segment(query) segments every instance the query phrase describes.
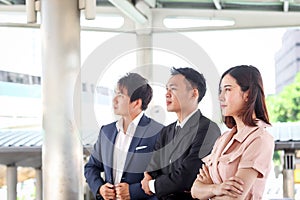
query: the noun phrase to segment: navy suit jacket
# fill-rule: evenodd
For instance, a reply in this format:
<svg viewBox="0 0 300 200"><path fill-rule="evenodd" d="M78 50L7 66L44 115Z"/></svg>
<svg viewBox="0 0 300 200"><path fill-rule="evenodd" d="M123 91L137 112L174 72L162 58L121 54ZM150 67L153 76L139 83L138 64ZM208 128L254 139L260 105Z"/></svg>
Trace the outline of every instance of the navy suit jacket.
<svg viewBox="0 0 300 200"><path fill-rule="evenodd" d="M157 122L143 115L137 127L130 145L125 163L124 170L121 180L121 182L125 182L129 184L129 190L131 199L146 199L151 196L146 195L142 189L140 183L144 176L144 172L151 158L155 143L158 135L163 126ZM107 182L114 184L113 175L113 156L115 139L118 133L116 126L116 122L103 126L100 131L97 142L95 143L94 148L89 160L84 168L84 174L87 182L94 196L96 197L100 187ZM104 171L105 177L105 181L99 174Z"/></svg>
<svg viewBox="0 0 300 200"><path fill-rule="evenodd" d="M155 146L155 151L147 169L147 170L155 181L155 194L159 199L168 200L186 200L193 199L190 194L190 190L198 172L203 163L201 159L210 153L216 140L220 135L220 130L216 123L213 122L201 114L202 113L198 110L186 123L179 133L175 135L175 130L176 122L173 123L163 128Z"/></svg>

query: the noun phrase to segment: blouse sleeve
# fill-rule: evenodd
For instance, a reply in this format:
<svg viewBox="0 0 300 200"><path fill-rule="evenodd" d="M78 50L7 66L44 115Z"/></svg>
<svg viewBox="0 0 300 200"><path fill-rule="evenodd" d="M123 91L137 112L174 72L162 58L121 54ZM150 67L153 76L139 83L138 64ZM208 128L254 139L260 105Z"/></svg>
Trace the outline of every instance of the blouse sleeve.
<svg viewBox="0 0 300 200"><path fill-rule="evenodd" d="M266 132L264 132L261 136L256 138L250 143L249 144L243 153L240 161L239 168L252 168L259 172L258 178L262 178L268 173L271 168L271 164L274 150L274 141L272 136Z"/></svg>
<svg viewBox="0 0 300 200"><path fill-rule="evenodd" d="M210 160L211 154L207 155L206 157L202 158L202 160L206 165L209 160Z"/></svg>

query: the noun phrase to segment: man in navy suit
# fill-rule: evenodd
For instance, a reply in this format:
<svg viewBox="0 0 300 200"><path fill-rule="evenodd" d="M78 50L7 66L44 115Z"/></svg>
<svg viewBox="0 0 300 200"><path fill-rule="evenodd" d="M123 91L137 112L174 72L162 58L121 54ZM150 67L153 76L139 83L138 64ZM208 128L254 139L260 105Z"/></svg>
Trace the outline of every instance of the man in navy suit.
<svg viewBox="0 0 300 200"><path fill-rule="evenodd" d="M173 68L171 72L171 77L166 86L166 103L168 112L175 112L178 118L177 121L163 128L157 141L155 146L155 150L142 183L142 187L147 194L155 194L156 197L163 200L189 200L193 199L190 193L191 188L200 168L203 163L201 159L210 153L214 144L216 139L220 136L219 126L201 114L198 108L198 104L204 96L206 91L206 84L203 75L191 68Z"/></svg>
<svg viewBox="0 0 300 200"><path fill-rule="evenodd" d="M163 126L157 122L145 116L143 112L147 107L152 98L152 88L143 77L136 73L129 73L121 78L118 82L113 101L114 114L122 116L119 120L110 124L103 126L100 131L97 142L95 143L93 151L88 162L84 168L84 173L87 182L96 199L117 199L121 200L128 199L148 199L153 197L144 193L141 187L141 181L143 178L143 174L151 158L156 139ZM104 180L100 174L102 171L106 175Z"/></svg>

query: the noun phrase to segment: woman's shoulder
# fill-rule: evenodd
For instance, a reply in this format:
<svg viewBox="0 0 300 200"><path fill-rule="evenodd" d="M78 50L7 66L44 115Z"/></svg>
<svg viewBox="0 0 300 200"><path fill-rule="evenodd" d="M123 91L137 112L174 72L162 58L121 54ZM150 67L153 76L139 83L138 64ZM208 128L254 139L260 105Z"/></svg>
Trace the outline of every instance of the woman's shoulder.
<svg viewBox="0 0 300 200"><path fill-rule="evenodd" d="M257 124L258 128L257 130L258 134L259 137L263 137L269 139L274 140L273 136L269 133L268 128L272 127L270 126L272 125L268 124L261 120L258 120Z"/></svg>
<svg viewBox="0 0 300 200"><path fill-rule="evenodd" d="M246 139L245 141L246 145L248 145L252 144L256 145L260 144L261 146L268 147L274 146L274 139L272 135L269 132L267 128L272 126L260 120L258 120L257 124L257 128L251 133L249 135Z"/></svg>

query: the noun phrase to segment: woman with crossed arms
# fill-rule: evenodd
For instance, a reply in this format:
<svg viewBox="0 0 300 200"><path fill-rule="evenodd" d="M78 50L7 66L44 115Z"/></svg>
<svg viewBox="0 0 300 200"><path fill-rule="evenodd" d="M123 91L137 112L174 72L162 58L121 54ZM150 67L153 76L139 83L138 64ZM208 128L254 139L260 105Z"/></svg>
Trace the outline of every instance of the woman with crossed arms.
<svg viewBox="0 0 300 200"><path fill-rule="evenodd" d="M271 165L274 149L274 142L273 138L265 129L270 126L269 119L265 102L265 98L261 74L258 69L252 66L242 65L228 69L222 76L219 85L220 89L219 94L219 99L223 117L225 124L230 130L226 132L218 138L210 155L202 159L206 163L202 167L192 187L191 191L193 198L202 199L234 199L257 200L262 198L267 177L271 169Z"/></svg>

